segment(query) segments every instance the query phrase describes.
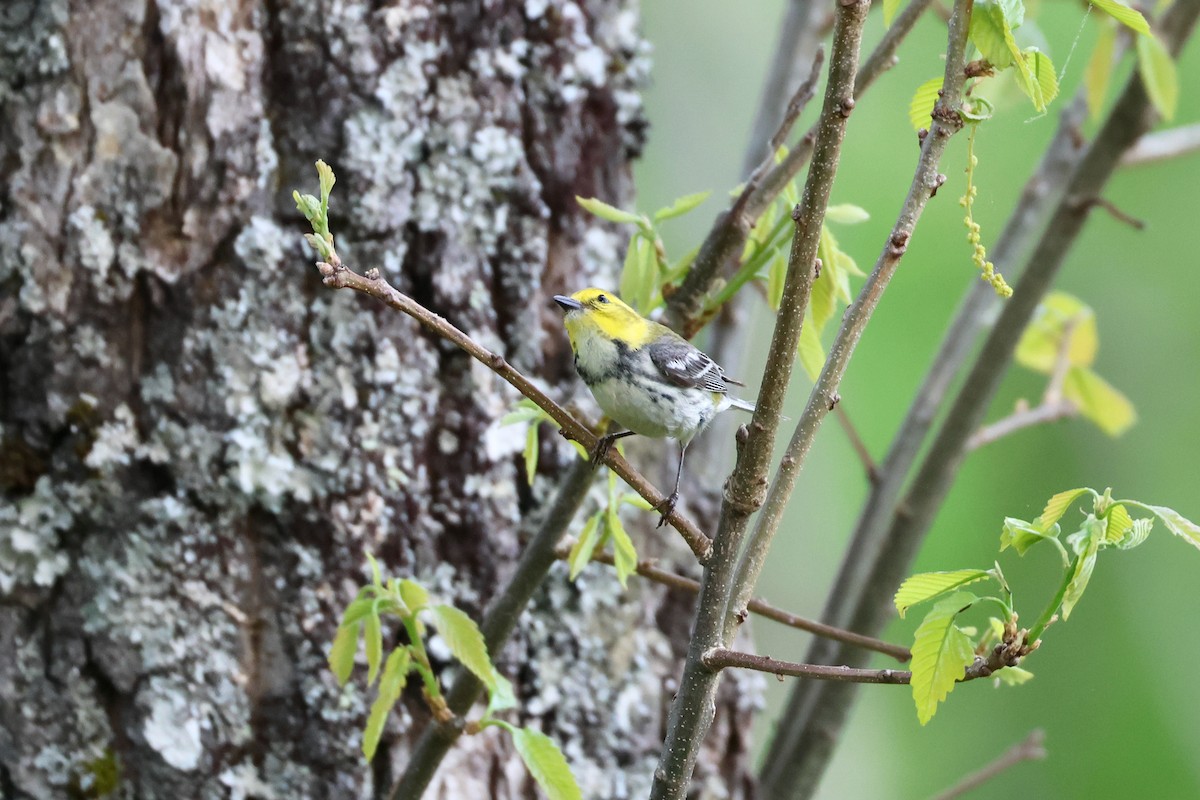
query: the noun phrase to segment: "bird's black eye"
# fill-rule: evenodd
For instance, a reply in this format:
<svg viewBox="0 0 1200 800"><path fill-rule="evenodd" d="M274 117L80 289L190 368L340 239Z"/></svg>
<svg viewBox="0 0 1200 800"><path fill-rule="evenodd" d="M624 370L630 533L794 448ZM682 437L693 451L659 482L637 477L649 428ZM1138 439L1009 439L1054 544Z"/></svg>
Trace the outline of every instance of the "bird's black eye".
<svg viewBox="0 0 1200 800"><path fill-rule="evenodd" d="M597 296L597 301L601 303L608 303L609 301L606 295L602 294Z"/></svg>

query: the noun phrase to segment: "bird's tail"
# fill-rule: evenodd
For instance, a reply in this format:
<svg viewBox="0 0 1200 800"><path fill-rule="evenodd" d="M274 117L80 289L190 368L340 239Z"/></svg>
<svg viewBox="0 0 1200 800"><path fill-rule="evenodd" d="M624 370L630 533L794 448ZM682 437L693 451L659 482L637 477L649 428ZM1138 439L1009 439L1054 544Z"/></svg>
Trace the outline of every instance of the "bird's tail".
<svg viewBox="0 0 1200 800"><path fill-rule="evenodd" d="M755 404L748 401L742 400L731 395L726 395L732 407L744 410L753 413L756 408Z"/></svg>

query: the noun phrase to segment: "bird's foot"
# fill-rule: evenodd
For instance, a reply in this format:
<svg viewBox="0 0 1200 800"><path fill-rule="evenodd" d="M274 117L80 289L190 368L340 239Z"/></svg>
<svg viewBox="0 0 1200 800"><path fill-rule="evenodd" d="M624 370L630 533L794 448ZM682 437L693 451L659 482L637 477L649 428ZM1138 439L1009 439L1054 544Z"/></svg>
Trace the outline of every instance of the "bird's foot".
<svg viewBox="0 0 1200 800"><path fill-rule="evenodd" d="M669 517L674 510L679 496L677 491L673 491L669 496L655 506L655 510L659 512L661 516L656 528L661 528L666 524Z"/></svg>
<svg viewBox="0 0 1200 800"><path fill-rule="evenodd" d="M589 453L589 459L594 470L599 466L599 464L606 461L609 452L613 444L617 439L622 438L622 434L608 434L598 438L595 446Z"/></svg>

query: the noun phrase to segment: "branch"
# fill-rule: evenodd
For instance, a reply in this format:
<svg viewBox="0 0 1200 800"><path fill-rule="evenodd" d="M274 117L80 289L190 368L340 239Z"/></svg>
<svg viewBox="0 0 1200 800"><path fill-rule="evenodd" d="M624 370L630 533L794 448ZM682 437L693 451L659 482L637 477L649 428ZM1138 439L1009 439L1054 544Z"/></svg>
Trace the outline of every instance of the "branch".
<svg viewBox="0 0 1200 800"><path fill-rule="evenodd" d="M1144 135L1120 160L1120 167L1135 166L1184 156L1200 150L1200 122Z"/></svg>
<svg viewBox="0 0 1200 800"><path fill-rule="evenodd" d="M790 627L808 632L820 637L841 641L890 656L901 662L911 660L911 652L907 648L874 638L837 628L793 614L770 604L756 597L748 603L747 608L750 612ZM636 574L659 584L696 594L700 591L700 581L659 568L651 561L644 560L637 563L635 570ZM614 556L605 551L591 555L591 561L603 563L610 566L615 566ZM571 547L565 542L556 547L556 557L561 560L568 559Z"/></svg>
<svg viewBox="0 0 1200 800"><path fill-rule="evenodd" d="M751 596L801 469L825 416L840 400L838 389L852 354L887 286L898 267L925 206L942 181L936 169L949 140L963 125L959 112L965 79L964 63L972 0L958 0L949 26L946 64L942 88L905 201L872 272L853 303L844 314L843 322L786 450L738 566L736 592L726 623L726 636L732 635L738 612Z"/></svg>
<svg viewBox="0 0 1200 800"><path fill-rule="evenodd" d="M1075 417L1078 413L1078 407L1069 400L1059 400L1055 402L1044 401L1032 409L1025 404L1008 416L996 422L981 428L968 439L965 446L967 451L971 452L1027 428Z"/></svg>
<svg viewBox="0 0 1200 800"><path fill-rule="evenodd" d="M704 663L715 672L728 667L749 669L781 676L789 676L844 683L910 684L912 675L910 671L887 669L878 670L783 661L769 657L732 650L724 647L715 647L703 655ZM991 676L1002 669L1017 665L1023 657L1037 647L1025 644L1023 635L1028 632L1020 631L1021 635L1011 642L996 643L986 658L977 655L972 663L957 682L967 682Z"/></svg>
<svg viewBox="0 0 1200 800"><path fill-rule="evenodd" d="M866 472L869 482L874 483L877 479L878 468L869 450L847 413L842 403L838 403L835 409L835 416L842 427L852 448Z"/></svg>
<svg viewBox="0 0 1200 800"><path fill-rule="evenodd" d="M808 162L820 127L818 122L791 149L785 159L770 169L761 179L753 191L742 190L746 200L739 215L732 214L733 207L718 216L683 282L668 299L664 319L668 326L690 338L704 324L701 319L705 298L725 272L726 265L740 254L755 222ZM930 4L932 0L913 0L894 20L892 25L856 74L852 96L860 98L881 74L894 65L896 50ZM756 145L750 152L758 153Z"/></svg>
<svg viewBox="0 0 1200 800"><path fill-rule="evenodd" d="M335 255L331 263L319 262L317 266L324 277L324 283L333 288L351 288L376 298L393 308L410 315L431 331L456 345L500 376L554 419L565 437L577 441L590 451L594 450L597 437L591 430L556 403L500 355L484 347L449 322L393 287L373 269L363 276L347 269ZM613 447L604 457L605 462L636 492L654 506L661 505L665 498L650 482L628 464ZM667 520L682 536L702 564L711 552L711 543L706 535L691 521L677 511L672 511Z"/></svg>
<svg viewBox="0 0 1200 800"><path fill-rule="evenodd" d="M1155 119L1137 74L1129 81L1093 143L1081 151L1071 141L1085 112L1081 94L1064 115L1063 125L1042 162L1042 169L1027 185L1018 208L1006 227L1006 261L1036 233L1036 243L1015 293L1005 307L926 457L907 497L902 501L899 492L950 381L972 347L974 333L986 327L989 314L988 286L972 291L943 341L939 355L905 421L864 511L823 618L828 622L867 633L879 630L890 617L885 600L905 573L959 465L966 442L995 391L1020 334L1082 228L1085 213L1073 207L1072 197L1097 196L1123 153ZM760 786L764 798L811 796L824 770L856 693L852 686L802 682L790 697L781 727L764 762ZM1200 10L1200 0L1177 0L1157 27L1175 54L1190 34ZM840 644L820 641L810 651L830 660L861 664L865 656ZM1059 196L1052 214L1044 209L1053 196ZM898 512L901 501L907 506L905 513Z"/></svg>
<svg viewBox="0 0 1200 800"><path fill-rule="evenodd" d="M1041 729L1035 729L1022 741L1011 747L995 760L978 771L965 777L952 787L937 795L933 800L952 800L980 786L1006 770L1024 761L1044 759L1048 755L1043 745L1045 734Z"/></svg>
<svg viewBox="0 0 1200 800"><path fill-rule="evenodd" d="M705 565L693 633L679 688L671 707L666 739L652 787L651 800L679 800L685 795L702 741L713 719L718 675L703 664L703 653L723 643L725 617L737 555L751 514L760 506L780 417L780 409L793 366L804 313L811 292L819 234L837 166L847 118L854 107L853 91L863 28L869 8L869 0L843 0L838 4L830 58L829 76L810 169L801 201L793 212L796 228L780 305L754 415L737 457L737 464L727 483L711 560Z"/></svg>
<svg viewBox="0 0 1200 800"><path fill-rule="evenodd" d="M500 653L531 597L544 580L556 558L555 548L578 511L592 483L593 471L590 463L580 460L571 465L540 527L524 549L512 577L487 608L480 626L489 653ZM438 766L463 731L462 717L482 695L483 686L471 672L463 670L446 693L447 706L456 715L451 722L432 723L423 731L401 776L388 795L389 800L419 800L435 773Z"/></svg>

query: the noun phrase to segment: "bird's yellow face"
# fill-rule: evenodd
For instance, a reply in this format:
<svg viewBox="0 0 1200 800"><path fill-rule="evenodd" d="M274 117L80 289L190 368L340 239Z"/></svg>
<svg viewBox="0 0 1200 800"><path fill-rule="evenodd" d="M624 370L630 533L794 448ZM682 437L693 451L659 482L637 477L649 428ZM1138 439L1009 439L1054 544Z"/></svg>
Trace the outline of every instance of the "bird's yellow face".
<svg viewBox="0 0 1200 800"><path fill-rule="evenodd" d="M607 338L619 340L634 348L642 347L654 334L654 326L616 296L610 292L596 288L587 288L573 294L569 297L555 296L555 300L565 311L565 325L572 342L577 345L581 341L599 333Z"/></svg>

